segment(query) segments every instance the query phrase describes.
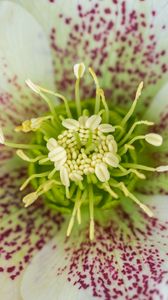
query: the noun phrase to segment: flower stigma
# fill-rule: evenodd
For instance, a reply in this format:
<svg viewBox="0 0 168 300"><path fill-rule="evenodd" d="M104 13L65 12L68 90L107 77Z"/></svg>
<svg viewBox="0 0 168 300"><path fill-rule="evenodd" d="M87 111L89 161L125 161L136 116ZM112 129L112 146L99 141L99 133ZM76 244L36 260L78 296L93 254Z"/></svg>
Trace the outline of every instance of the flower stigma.
<svg viewBox="0 0 168 300"><path fill-rule="evenodd" d="M110 102L107 103L103 89L100 87L98 79L93 69L89 67L88 71L94 82L96 89L96 94L95 99L89 99L81 102L80 91L80 82L86 71L84 63L79 63L74 66L74 74L76 79L75 86L75 101L68 100L62 94L53 92L35 84L28 79L26 82L29 88L43 99L47 104L49 108L49 112L42 116L24 121L15 128L15 131L30 135L30 138L26 139L27 143L23 144L7 142L0 127L0 143L17 149L16 154L24 161L29 162L29 176L19 189L23 190L31 183L34 189L23 198L24 207L27 207L32 204L42 195L45 202L50 208L65 214L71 214L67 231L69 237L76 221L81 225L83 208L89 210L90 222L89 236L92 241L94 238L94 210L96 206L100 211L109 209L119 204L121 199L127 202L127 198L136 203L149 217L153 217L153 212L137 198L134 192L138 180L145 180L147 172L164 172L168 170L168 166L158 166L154 168L141 163L143 155L143 149L146 148L146 144L157 147L162 145L162 137L158 134L145 131L144 126L151 126L155 123L144 120L138 120L134 113L137 104L142 92L143 82L139 84L135 97L130 108L126 113L124 109L119 109ZM50 95L60 99L63 103L56 106L50 97Z"/></svg>

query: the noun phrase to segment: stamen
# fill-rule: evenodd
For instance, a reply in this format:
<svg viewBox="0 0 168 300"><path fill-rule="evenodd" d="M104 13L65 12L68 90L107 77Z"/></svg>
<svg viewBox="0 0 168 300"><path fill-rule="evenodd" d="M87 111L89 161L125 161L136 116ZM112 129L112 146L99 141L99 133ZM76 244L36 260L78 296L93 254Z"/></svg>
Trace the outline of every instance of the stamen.
<svg viewBox="0 0 168 300"><path fill-rule="evenodd" d="M157 170L156 169L151 167L145 166L140 164L126 163L122 163L122 166L126 168L141 169L139 170L149 171L153 172Z"/></svg>
<svg viewBox="0 0 168 300"><path fill-rule="evenodd" d="M100 96L101 101L102 99L102 103L103 105L105 110L104 117L104 121L108 123L109 121L109 109L105 99L104 92L102 89L99 89L98 92Z"/></svg>
<svg viewBox="0 0 168 300"><path fill-rule="evenodd" d="M140 202L127 188L123 182L121 182L117 185L115 186L120 188L121 188L121 189L126 197L128 197L136 203L149 217L153 217L153 212L145 205Z"/></svg>
<svg viewBox="0 0 168 300"><path fill-rule="evenodd" d="M96 75L92 68L90 66L89 71L90 73L93 78L94 81L96 86L96 97L95 106L94 113L97 114L98 114L98 113L100 110L100 95L99 90L100 88L98 80Z"/></svg>
<svg viewBox="0 0 168 300"><path fill-rule="evenodd" d="M45 93L47 93L56 97L60 98L62 101L63 99L63 101L65 105L66 113L68 118L72 118L72 116L68 102L69 101L65 98L67 97L65 97L59 93L56 93L40 86L38 84L37 86L38 88Z"/></svg>
<svg viewBox="0 0 168 300"><path fill-rule="evenodd" d="M69 237L71 233L74 223L77 210L78 206L78 202L80 199L81 195L81 191L82 190L78 189L76 196L74 207L69 223L67 231L67 237Z"/></svg>
<svg viewBox="0 0 168 300"><path fill-rule="evenodd" d="M79 88L80 84L80 80L82 77L85 71L85 67L83 63L79 63L81 64L76 64L74 67L74 72L77 79L75 85L75 96L76 106L78 117L81 116L81 106L80 93Z"/></svg>
<svg viewBox="0 0 168 300"><path fill-rule="evenodd" d="M33 202L37 200L38 196L37 192L33 192L28 194L22 199L24 200L22 200L25 205L25 207L26 207L30 206Z"/></svg>
<svg viewBox="0 0 168 300"><path fill-rule="evenodd" d="M36 162L41 159L45 157L44 155L40 155L34 158L30 158L30 157L26 155L28 154L23 153L25 152L20 149L19 148L16 152L17 155L23 160L29 162Z"/></svg>
<svg viewBox="0 0 168 300"><path fill-rule="evenodd" d="M145 179L147 177L142 173L138 172L137 170L133 169L132 168L127 170L127 169L124 168L120 165L118 166L122 173L118 172L117 174L114 174L114 176L118 176L120 177L125 176L131 173L134 173L137 177L141 179Z"/></svg>
<svg viewBox="0 0 168 300"><path fill-rule="evenodd" d="M57 121L57 115L55 110L55 106L54 106L52 101L48 98L41 92L40 87L39 87L33 83L33 82L29 79L25 81L29 88L33 90L33 91L41 96L41 97L48 105L52 114L56 119Z"/></svg>
<svg viewBox="0 0 168 300"><path fill-rule="evenodd" d="M124 144L129 138L137 125L141 125L143 124L149 126L155 125L153 124L155 123L144 120L141 120L143 121L138 121L134 123L128 132L125 136L120 142L119 144L120 146Z"/></svg>
<svg viewBox="0 0 168 300"><path fill-rule="evenodd" d="M90 228L89 232L90 240L93 240L94 238L94 209L93 194L93 190L92 185L89 185L89 204L90 220Z"/></svg>
<svg viewBox="0 0 168 300"><path fill-rule="evenodd" d="M124 127L127 122L132 115L134 111L137 104L137 102L141 94L141 93L143 86L143 82L141 82L138 87L135 98L132 105L130 109L126 115L123 119L120 125L120 126Z"/></svg>
<svg viewBox="0 0 168 300"><path fill-rule="evenodd" d="M4 142L4 145L8 146L12 148L17 148L17 149L19 148L24 149L28 149L32 150L30 149L34 150L37 149L42 150L46 150L45 146L41 145L31 144L20 144L8 142Z"/></svg>
<svg viewBox="0 0 168 300"><path fill-rule="evenodd" d="M34 174L32 175L24 182L20 188L21 192L24 188L25 190L25 188L29 183L32 179L37 178L45 177L49 175L50 174L49 170L48 172L46 172L38 174Z"/></svg>
<svg viewBox="0 0 168 300"><path fill-rule="evenodd" d="M105 183L102 185L104 188L113 198L118 199L118 195L113 191L108 183Z"/></svg>

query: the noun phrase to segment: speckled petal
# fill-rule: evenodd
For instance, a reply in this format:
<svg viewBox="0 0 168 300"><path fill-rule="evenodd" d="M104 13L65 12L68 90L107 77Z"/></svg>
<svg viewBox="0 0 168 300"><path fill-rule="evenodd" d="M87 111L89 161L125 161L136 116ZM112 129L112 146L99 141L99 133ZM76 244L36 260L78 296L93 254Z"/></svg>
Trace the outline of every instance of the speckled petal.
<svg viewBox="0 0 168 300"><path fill-rule="evenodd" d="M167 256L168 236L167 232L168 228L167 215L168 203L166 197L147 197L143 199L154 209L157 218L149 219L137 211L136 207L130 203L125 208L125 212L119 207L113 211L109 212L111 218L108 224L106 214L106 224L104 228L98 221L95 230L96 239L92 242L89 241L88 230L83 234L73 232L69 239L64 240L63 235L66 231L66 227L49 243L36 255L26 270L23 277L21 288L21 293L24 300L53 300L56 294L58 300L67 300L76 299L80 300L89 299L116 299L120 300L143 299L149 299L166 300L168 292L168 275Z"/></svg>
<svg viewBox="0 0 168 300"><path fill-rule="evenodd" d="M25 209L21 200L22 196L19 190L20 183L24 181L25 173L24 169L16 169L12 171L8 168L8 173L2 173L2 167L0 181L1 185L0 190L0 265L0 299L9 300L21 300L20 289L20 282L26 267L30 262L33 256L51 239L56 235L59 227L63 219L60 215L52 213L45 207L42 204L40 200L30 208ZM6 165L5 168L7 170Z"/></svg>
<svg viewBox="0 0 168 300"><path fill-rule="evenodd" d="M57 77L56 82L58 90L64 89L68 97L74 96L73 85L69 83L74 82L73 65L82 60L87 67L89 65L93 67L99 76L101 85L105 90L107 96L116 101L123 104L128 103L135 93L136 87L143 79L144 83L144 89L140 102L144 104L143 108L147 106L153 96L163 83L168 74L167 59L168 40L167 33L168 17L167 19L168 9L167 0L162 0L158 1L148 0L143 1L139 0L130 1L120 0L108 0L100 1L78 0L66 1L66 5L59 1L53 0L40 0L40 4L35 0L30 1L20 0L15 0L25 7L42 25L48 36L53 55ZM91 90L86 81L83 85L83 95L93 95L94 87Z"/></svg>
<svg viewBox="0 0 168 300"><path fill-rule="evenodd" d="M20 134L13 134L16 126L26 119L35 117L46 110L46 105L26 86L25 81L26 79L31 78L35 82L49 88L53 88L53 77L52 60L48 41L44 32L36 20L26 11L21 6L8 1L0 1L0 84L0 125L3 129L8 139L12 140ZM11 152L8 148L5 153L0 151L0 161L11 156Z"/></svg>

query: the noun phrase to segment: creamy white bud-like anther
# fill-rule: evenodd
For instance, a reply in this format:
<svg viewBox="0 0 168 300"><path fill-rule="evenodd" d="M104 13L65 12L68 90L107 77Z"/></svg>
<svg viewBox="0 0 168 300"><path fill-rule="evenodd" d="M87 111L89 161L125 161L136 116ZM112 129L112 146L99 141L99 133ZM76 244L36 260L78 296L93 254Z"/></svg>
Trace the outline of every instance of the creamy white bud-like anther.
<svg viewBox="0 0 168 300"><path fill-rule="evenodd" d="M86 122L88 118L87 116L80 116L78 120L80 125L80 126L85 127L86 123Z"/></svg>
<svg viewBox="0 0 168 300"><path fill-rule="evenodd" d="M60 171L60 177L61 181L64 186L69 187L70 185L70 183L68 171L66 167L65 166L61 166Z"/></svg>
<svg viewBox="0 0 168 300"><path fill-rule="evenodd" d="M91 129L93 130L98 128L98 127L101 122L101 117L98 115L93 115L87 119L86 124L86 128Z"/></svg>
<svg viewBox="0 0 168 300"><path fill-rule="evenodd" d="M115 130L115 129L112 125L108 124L101 124L101 126L100 124L98 128L101 132L105 133L114 132Z"/></svg>
<svg viewBox="0 0 168 300"><path fill-rule="evenodd" d="M33 203L33 202L37 200L38 196L39 195L35 192L31 192L33 193L30 193L23 198L23 200L22 200L25 205L25 207L27 207Z"/></svg>
<svg viewBox="0 0 168 300"><path fill-rule="evenodd" d="M33 91L38 94L40 93L40 88L33 83L30 79L28 79L25 81L28 87Z"/></svg>
<svg viewBox="0 0 168 300"><path fill-rule="evenodd" d="M107 152L106 154L105 152L104 159L103 157L104 162L111 166L116 168L116 166L117 168L119 164L119 160L118 156L113 154L114 153Z"/></svg>
<svg viewBox="0 0 168 300"><path fill-rule="evenodd" d="M74 73L76 78L78 79L83 77L85 71L85 67L84 63L77 63L79 64L75 64L74 67Z"/></svg>
<svg viewBox="0 0 168 300"><path fill-rule="evenodd" d="M101 182L105 182L109 180L110 178L110 174L107 168L107 165L106 164L102 162L102 163L97 164L95 168L95 173L97 177Z"/></svg>
<svg viewBox="0 0 168 300"><path fill-rule="evenodd" d="M58 145L57 141L55 140L57 139L51 138L50 138L47 143L47 149L50 151L54 150Z"/></svg>
<svg viewBox="0 0 168 300"><path fill-rule="evenodd" d="M164 165L166 166L160 166L156 168L156 171L159 172L167 172L168 170L168 165Z"/></svg>
<svg viewBox="0 0 168 300"><path fill-rule="evenodd" d="M51 161L56 162L60 161L66 157L66 152L64 148L60 146L57 147L53 150L49 152L48 156Z"/></svg>
<svg viewBox="0 0 168 300"><path fill-rule="evenodd" d="M62 121L62 125L66 128L70 130L77 130L79 127L79 122L77 120L73 119L72 119L68 118L70 119L65 119Z"/></svg>
<svg viewBox="0 0 168 300"><path fill-rule="evenodd" d="M73 181L82 181L83 179L83 177L79 174L76 172L74 172L70 174L70 179Z"/></svg>
<svg viewBox="0 0 168 300"><path fill-rule="evenodd" d="M161 146L163 141L163 139L161 135L154 133L150 133L145 135L145 140L150 144L154 146Z"/></svg>

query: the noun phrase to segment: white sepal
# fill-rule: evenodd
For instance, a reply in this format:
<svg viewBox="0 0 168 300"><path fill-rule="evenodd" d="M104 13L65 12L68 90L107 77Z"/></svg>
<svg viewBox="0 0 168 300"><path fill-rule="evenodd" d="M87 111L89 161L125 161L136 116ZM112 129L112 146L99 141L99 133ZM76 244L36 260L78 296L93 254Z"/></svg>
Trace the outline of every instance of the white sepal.
<svg viewBox="0 0 168 300"><path fill-rule="evenodd" d="M86 123L86 127L93 130L97 128L98 128L98 127L101 122L101 117L98 115L93 115L87 119Z"/></svg>
<svg viewBox="0 0 168 300"><path fill-rule="evenodd" d="M47 143L47 149L50 151L54 150L58 145L57 141L55 140L57 139L51 138L50 138Z"/></svg>
<svg viewBox="0 0 168 300"><path fill-rule="evenodd" d="M105 154L103 158L104 162L111 166L116 168L116 166L117 168L119 164L119 160L118 156L113 154L109 152L105 153Z"/></svg>
<svg viewBox="0 0 168 300"><path fill-rule="evenodd" d="M168 165L164 165L166 166L160 166L156 168L156 171L159 172L167 172L168 170Z"/></svg>
<svg viewBox="0 0 168 300"><path fill-rule="evenodd" d="M154 133L150 133L145 135L145 140L150 144L156 146L161 146L163 141L163 139L161 135Z"/></svg>
<svg viewBox="0 0 168 300"><path fill-rule="evenodd" d="M68 171L66 167L65 166L61 166L60 171L60 177L61 181L64 186L69 187L70 184Z"/></svg>
<svg viewBox="0 0 168 300"><path fill-rule="evenodd" d="M109 180L110 178L110 174L107 168L107 165L104 163L99 163L101 164L97 164L95 168L95 173L97 177L101 182L105 182Z"/></svg>
<svg viewBox="0 0 168 300"><path fill-rule="evenodd" d="M0 129L0 144L4 144L5 142L5 140L3 132L1 128Z"/></svg>
<svg viewBox="0 0 168 300"><path fill-rule="evenodd" d="M75 64L74 67L74 73L76 78L78 79L83 77L85 71L85 67L84 63L77 63L79 64Z"/></svg>
<svg viewBox="0 0 168 300"><path fill-rule="evenodd" d="M98 128L101 132L105 133L114 132L115 131L115 127L111 126L113 125L107 124L101 124L101 126L100 124Z"/></svg>
<svg viewBox="0 0 168 300"><path fill-rule="evenodd" d="M76 121L78 120L67 118L69 119L65 119L62 121L62 125L66 128L72 130L77 130L79 127L79 121Z"/></svg>

